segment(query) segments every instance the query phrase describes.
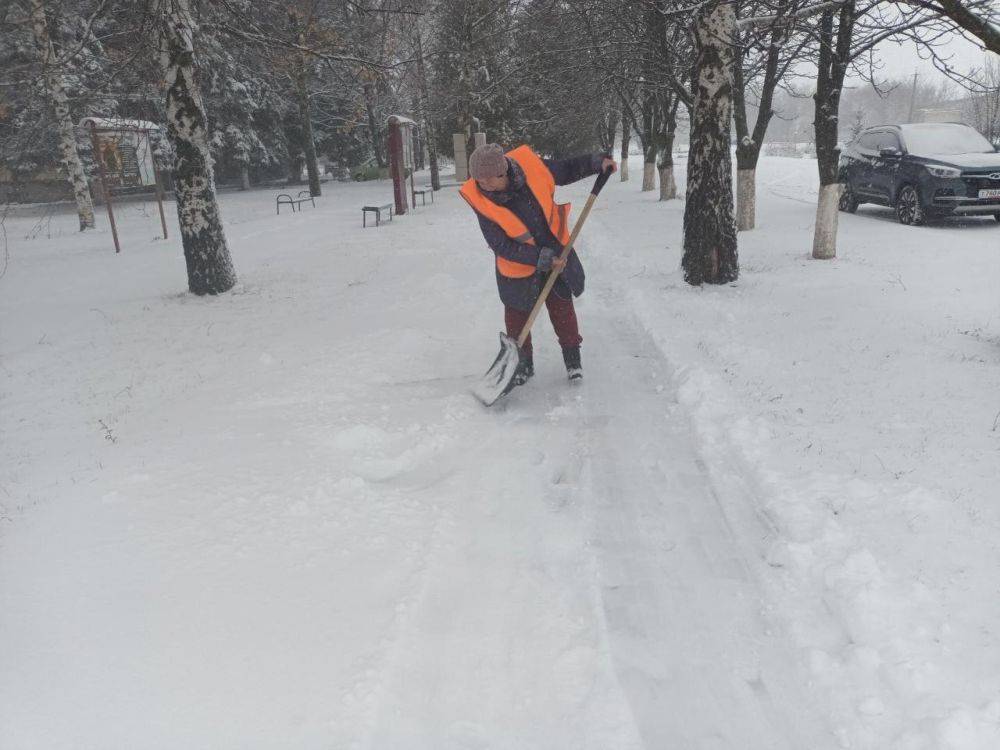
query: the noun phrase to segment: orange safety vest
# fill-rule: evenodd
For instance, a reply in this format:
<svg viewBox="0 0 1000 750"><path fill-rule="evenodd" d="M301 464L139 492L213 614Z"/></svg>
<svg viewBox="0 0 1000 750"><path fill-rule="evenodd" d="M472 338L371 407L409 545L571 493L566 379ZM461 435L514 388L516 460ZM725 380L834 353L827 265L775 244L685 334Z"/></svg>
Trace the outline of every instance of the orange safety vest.
<svg viewBox="0 0 1000 750"><path fill-rule="evenodd" d="M518 164L524 173L527 185L540 205L552 233L562 245L567 245L570 236L568 220L571 203L559 204L554 201L555 182L553 176L540 157L527 146L523 145L510 151L506 155ZM489 200L480 190L475 179L471 178L464 183L459 192L476 212L500 226L509 237L518 242L534 245L535 241L522 221L510 210ZM509 278L524 278L532 276L537 271L535 266L511 261L497 254L496 265L500 274Z"/></svg>

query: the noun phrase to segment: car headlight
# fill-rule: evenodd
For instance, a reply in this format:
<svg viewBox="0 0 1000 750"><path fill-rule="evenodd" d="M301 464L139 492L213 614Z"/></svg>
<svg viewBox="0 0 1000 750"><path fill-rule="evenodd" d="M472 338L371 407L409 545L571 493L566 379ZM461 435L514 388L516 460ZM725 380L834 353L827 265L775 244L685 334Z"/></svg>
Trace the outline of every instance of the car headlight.
<svg viewBox="0 0 1000 750"><path fill-rule="evenodd" d="M957 178L961 175L961 170L956 168L943 166L931 165L925 165L927 169L933 176L941 178Z"/></svg>

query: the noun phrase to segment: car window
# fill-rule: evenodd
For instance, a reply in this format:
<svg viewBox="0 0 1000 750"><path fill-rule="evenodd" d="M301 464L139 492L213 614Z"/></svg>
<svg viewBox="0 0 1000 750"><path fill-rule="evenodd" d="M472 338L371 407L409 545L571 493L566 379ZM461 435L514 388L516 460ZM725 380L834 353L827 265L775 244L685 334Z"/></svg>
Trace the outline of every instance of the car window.
<svg viewBox="0 0 1000 750"><path fill-rule="evenodd" d="M877 151L878 133L865 133L860 136L858 143L858 148L867 151Z"/></svg>
<svg viewBox="0 0 1000 750"><path fill-rule="evenodd" d="M898 151L901 150L900 142L896 134L891 131L884 131L878 134L877 149L894 149Z"/></svg>

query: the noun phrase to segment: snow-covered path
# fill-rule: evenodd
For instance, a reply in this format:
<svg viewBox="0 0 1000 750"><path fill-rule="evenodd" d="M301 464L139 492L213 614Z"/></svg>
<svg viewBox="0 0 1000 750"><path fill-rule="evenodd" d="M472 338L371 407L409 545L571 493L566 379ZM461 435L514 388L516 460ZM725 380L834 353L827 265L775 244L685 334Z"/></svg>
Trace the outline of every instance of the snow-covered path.
<svg viewBox="0 0 1000 750"><path fill-rule="evenodd" d="M634 319L621 310L622 296L608 293L587 309L586 332L600 354L587 363L587 381L581 388L567 384L554 345L542 340L537 379L485 415L471 415L480 443L450 480L464 489L464 499L450 516L420 588L403 643L396 645L390 685L382 699L372 747L625 748L824 748L831 743L803 689L786 642L772 635L761 616L762 596L755 579L753 550L731 530L693 446L695 441L669 387L669 363Z"/></svg>

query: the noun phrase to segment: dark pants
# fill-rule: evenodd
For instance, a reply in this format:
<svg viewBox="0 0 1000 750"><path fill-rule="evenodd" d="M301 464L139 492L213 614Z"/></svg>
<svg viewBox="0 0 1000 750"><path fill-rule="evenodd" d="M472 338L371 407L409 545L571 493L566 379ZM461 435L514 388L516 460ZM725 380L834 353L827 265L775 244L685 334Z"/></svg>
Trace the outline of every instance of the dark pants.
<svg viewBox="0 0 1000 750"><path fill-rule="evenodd" d="M577 317L572 299L563 299L555 294L550 294L546 301L548 313L561 347L575 347L581 345L582 339L579 333ZM505 322L508 336L516 339L528 319L530 311L522 311L505 305ZM532 341L530 333L521 350L526 355L532 355Z"/></svg>

